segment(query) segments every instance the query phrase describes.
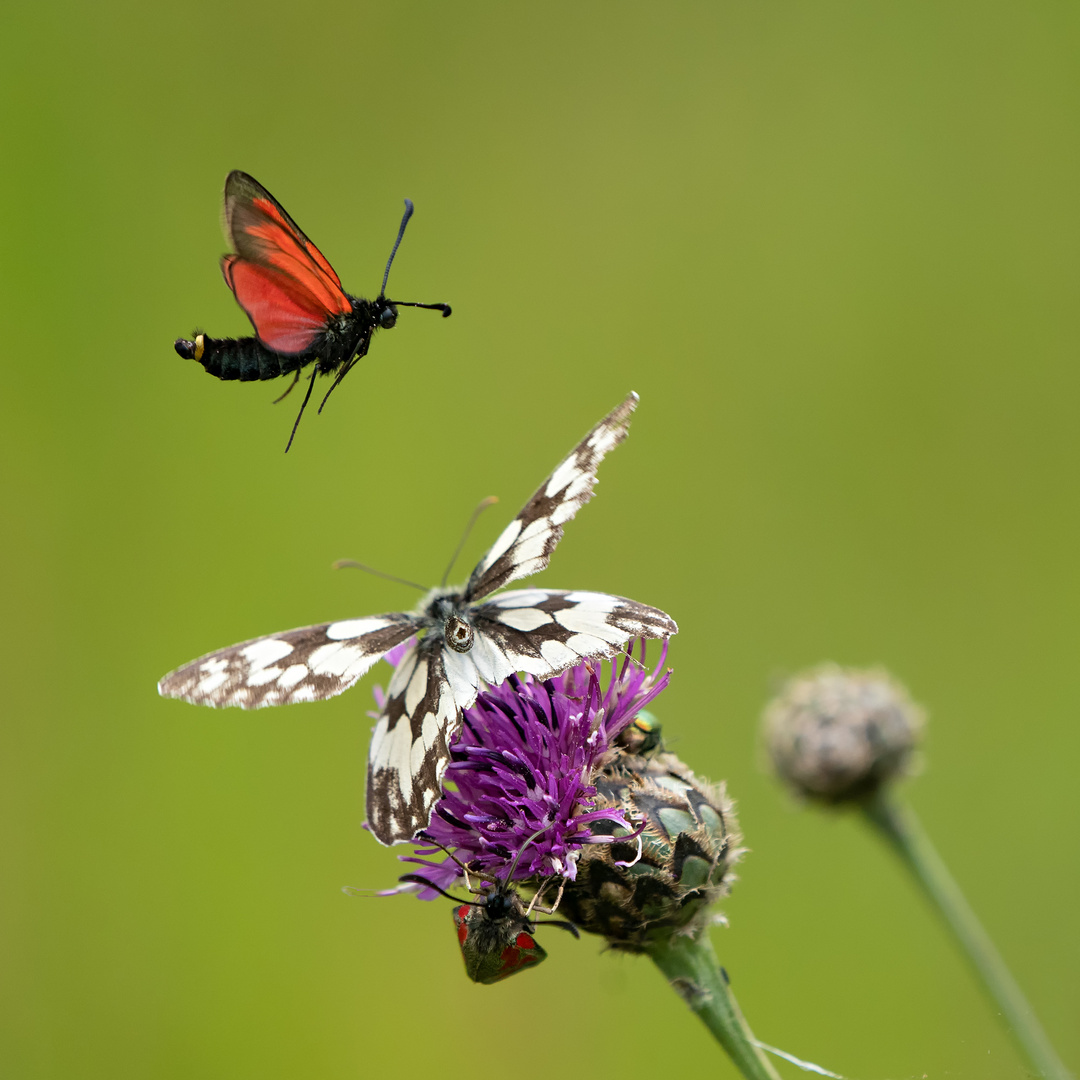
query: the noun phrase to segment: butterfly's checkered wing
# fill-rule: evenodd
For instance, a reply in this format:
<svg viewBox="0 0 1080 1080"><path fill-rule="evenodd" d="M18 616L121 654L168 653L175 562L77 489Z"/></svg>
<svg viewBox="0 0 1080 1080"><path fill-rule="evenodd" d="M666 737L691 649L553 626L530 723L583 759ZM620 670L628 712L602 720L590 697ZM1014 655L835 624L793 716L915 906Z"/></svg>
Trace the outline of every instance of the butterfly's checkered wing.
<svg viewBox="0 0 1080 1080"><path fill-rule="evenodd" d="M552 552L563 535L563 527L592 496L598 465L605 455L626 437L630 415L637 406L638 396L632 392L621 404L595 426L557 467L530 499L516 518L509 524L474 570L465 591L467 600L479 600L512 581L538 572L547 566Z"/></svg>
<svg viewBox="0 0 1080 1080"><path fill-rule="evenodd" d="M622 597L592 592L530 589L510 591L485 604L475 605L470 616L475 635L471 656L482 679L493 686L513 672L524 672L541 679L553 676L586 658L609 658L635 638L666 638L678 632L676 622L662 610Z"/></svg>
<svg viewBox="0 0 1080 1080"><path fill-rule="evenodd" d="M368 826L384 845L406 841L428 825L449 759L449 746L460 725L461 712L473 705L482 684L496 685L516 671L546 679L586 658L610 658L633 638L665 638L677 632L677 624L661 610L624 598L582 591L516 590L470 609L474 638L471 650L462 654L446 646L440 634L427 636L398 664L389 688L387 703L374 729L369 760L367 795Z"/></svg>
<svg viewBox="0 0 1080 1080"><path fill-rule="evenodd" d="M158 684L159 694L213 707L235 706L246 709L317 700L337 695L352 686L382 655L417 632L416 616L395 613L301 628L247 641L200 658L163 677Z"/></svg>
<svg viewBox="0 0 1080 1080"><path fill-rule="evenodd" d="M385 845L406 841L428 824L449 759L449 743L460 723L460 708L466 708L475 702L476 690L459 706L444 667L444 654L449 652L439 635L426 636L399 661L387 691L387 701L373 731L369 755L366 800L368 827L376 838Z"/></svg>

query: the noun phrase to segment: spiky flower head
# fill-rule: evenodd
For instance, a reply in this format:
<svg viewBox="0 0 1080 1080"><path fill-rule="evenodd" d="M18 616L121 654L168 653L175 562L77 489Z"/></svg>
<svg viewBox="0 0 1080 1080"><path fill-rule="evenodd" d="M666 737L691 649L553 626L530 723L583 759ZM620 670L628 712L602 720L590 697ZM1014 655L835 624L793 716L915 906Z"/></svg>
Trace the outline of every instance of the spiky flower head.
<svg viewBox="0 0 1080 1080"><path fill-rule="evenodd" d="M924 713L911 699L905 688L882 669L858 670L826 664L793 677L765 710L763 723L768 750L778 775L800 796L832 804L867 798L886 782L908 772L924 723Z"/></svg>
<svg viewBox="0 0 1080 1080"><path fill-rule="evenodd" d="M635 831L629 808L598 797L595 781L621 733L668 684L671 673L662 671L668 649L665 641L655 671L627 657L620 666L612 665L605 685L600 661L586 661L547 681L515 676L479 695L475 704L464 713L462 728L451 746L451 761L428 828L415 839L417 854L401 858L418 866L409 876L421 899L431 899L463 877L463 865L481 881L492 883L522 882L534 888L553 877L572 882L582 853L595 845L609 846L617 832L627 836Z"/></svg>
<svg viewBox="0 0 1080 1080"><path fill-rule="evenodd" d="M608 758L595 782L598 806L622 810L627 818L640 823L636 835L612 823L613 843L581 852L577 877L565 889L560 912L583 930L604 936L613 948L633 952L648 952L651 945L680 934L695 935L709 921L709 907L730 891L733 865L743 853L737 819L723 784L711 784L699 778L673 754L655 748L652 739L646 739L647 749L639 754L641 728L629 728L622 742Z"/></svg>

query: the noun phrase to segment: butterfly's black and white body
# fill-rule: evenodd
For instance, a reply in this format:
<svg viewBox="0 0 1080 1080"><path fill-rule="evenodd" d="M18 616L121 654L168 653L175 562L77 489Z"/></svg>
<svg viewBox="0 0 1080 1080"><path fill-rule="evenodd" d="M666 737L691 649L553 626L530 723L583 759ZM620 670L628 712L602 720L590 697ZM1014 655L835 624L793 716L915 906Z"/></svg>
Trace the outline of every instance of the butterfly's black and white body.
<svg viewBox="0 0 1080 1080"><path fill-rule="evenodd" d="M373 735L369 757L367 807L370 831L384 844L406 841L428 824L449 758L449 745L460 724L461 711L472 706L483 684L496 685L516 671L547 679L585 658L609 658L634 637L661 638L678 632L675 622L659 609L603 593L536 589L514 590L486 599L509 582L542 570L562 535L562 527L591 496L599 461L624 438L637 397L633 394L590 431L531 498L476 567L465 587L432 589L415 611L347 620L275 634L218 651L184 666L161 680L158 692L199 704L251 708L323 699L348 689L386 653L415 636L417 640L398 661Z"/></svg>

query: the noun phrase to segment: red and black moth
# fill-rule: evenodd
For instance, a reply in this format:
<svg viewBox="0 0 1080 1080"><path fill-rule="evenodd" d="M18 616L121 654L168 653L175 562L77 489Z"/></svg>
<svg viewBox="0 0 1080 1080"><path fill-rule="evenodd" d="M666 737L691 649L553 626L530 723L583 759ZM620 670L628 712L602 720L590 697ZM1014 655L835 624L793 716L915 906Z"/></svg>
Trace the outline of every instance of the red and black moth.
<svg viewBox="0 0 1080 1080"><path fill-rule="evenodd" d="M335 270L274 197L249 175L236 169L226 177L224 193L225 231L235 253L223 256L220 264L225 281L254 327L255 337L215 339L198 332L193 340L177 339L173 347L182 358L198 360L208 373L222 380L266 380L295 372L294 380L279 401L295 387L303 368L314 363L309 386L286 448L287 452L313 389L315 375L337 375L319 407L320 412L334 389L368 350L374 330L394 327L399 305L439 310L444 317L451 315L450 305L388 300L385 294L387 278L414 206L409 199L377 298L371 301L345 293Z"/></svg>
<svg viewBox="0 0 1080 1080"><path fill-rule="evenodd" d="M467 901L455 907L453 914L458 939L468 978L482 984L492 984L543 961L548 955L532 935L534 930L520 896L505 886L497 886L480 894L478 899Z"/></svg>
<svg viewBox="0 0 1080 1080"><path fill-rule="evenodd" d="M521 855L520 850L504 880L473 889L468 867L447 851L464 872L466 885L473 895L473 899L463 900L453 896L420 874L404 874L399 880L433 890L455 902L453 917L467 976L475 983L492 984L542 962L548 955L533 937L536 925L557 926L578 938L580 933L573 923L563 920L548 920L538 923L531 919L533 910L546 914L553 914L562 896L562 884L553 907L539 907L538 902L551 877L541 885L527 908L510 882ZM414 843L433 842L428 834L420 831ZM537 832L522 848L538 836Z"/></svg>

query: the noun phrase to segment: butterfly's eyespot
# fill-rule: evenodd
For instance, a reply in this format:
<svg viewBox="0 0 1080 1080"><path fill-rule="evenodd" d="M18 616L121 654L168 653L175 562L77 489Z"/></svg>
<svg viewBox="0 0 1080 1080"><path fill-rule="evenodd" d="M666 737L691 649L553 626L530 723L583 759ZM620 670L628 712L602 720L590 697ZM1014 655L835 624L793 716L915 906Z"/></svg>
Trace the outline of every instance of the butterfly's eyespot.
<svg viewBox="0 0 1080 1080"><path fill-rule="evenodd" d="M464 620L455 615L447 619L445 625L445 640L448 646L457 652L466 653L471 649L474 639L474 633L472 627Z"/></svg>
<svg viewBox="0 0 1080 1080"><path fill-rule="evenodd" d="M378 321L380 328L387 329L396 326L397 312L395 308L388 305L382 309L378 316Z"/></svg>

